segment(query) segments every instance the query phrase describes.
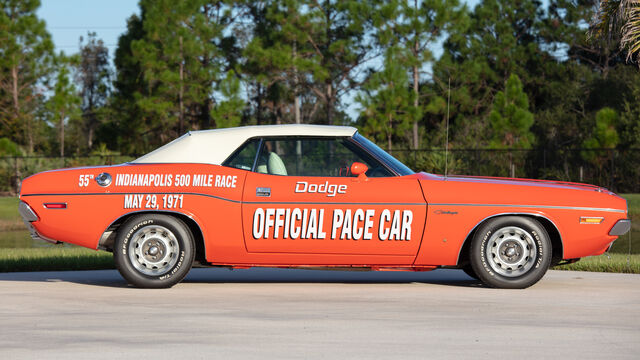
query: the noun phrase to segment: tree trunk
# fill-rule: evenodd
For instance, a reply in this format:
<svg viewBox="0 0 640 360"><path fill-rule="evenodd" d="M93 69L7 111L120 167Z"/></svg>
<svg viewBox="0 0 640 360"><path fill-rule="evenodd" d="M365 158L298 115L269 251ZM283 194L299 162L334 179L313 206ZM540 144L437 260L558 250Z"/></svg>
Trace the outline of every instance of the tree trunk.
<svg viewBox="0 0 640 360"><path fill-rule="evenodd" d="M31 120L31 116L27 116L26 118L27 122L26 127L28 142L28 153L29 155L33 154L34 150L34 143L32 127Z"/></svg>
<svg viewBox="0 0 640 360"><path fill-rule="evenodd" d="M13 102L14 112L16 120L19 118L19 112L20 108L19 104L18 83L18 75L17 66L15 66L11 69L12 81L12 92Z"/></svg>
<svg viewBox="0 0 640 360"><path fill-rule="evenodd" d="M211 116L212 104L212 100L207 97L201 107L200 115L200 119L199 123L193 125L200 129L209 129L213 127L217 128L217 124L215 122L212 126Z"/></svg>
<svg viewBox="0 0 640 360"><path fill-rule="evenodd" d="M94 131L93 126L91 126L88 131L88 144L89 150L91 150L93 143L93 139Z"/></svg>
<svg viewBox="0 0 640 360"><path fill-rule="evenodd" d="M413 66L413 77L414 85L413 83L414 99L414 109L415 113L413 114L418 114L419 100L419 74L418 72L419 70L417 66ZM418 119L414 117L413 122L413 145L415 151L419 148L419 136L418 132L419 128L418 123ZM417 51L417 41L415 45Z"/></svg>
<svg viewBox="0 0 640 360"><path fill-rule="evenodd" d="M299 81L298 76L297 66L295 64L297 53L297 43L294 39L293 48L293 55L294 65L293 69L294 75L294 113L295 121L296 125L301 123L300 104L300 100L298 92Z"/></svg>
<svg viewBox="0 0 640 360"><path fill-rule="evenodd" d="M392 123L392 115L390 112L388 115L389 129L387 133L388 147L388 152L391 152L392 150L392 128L393 130Z"/></svg>
<svg viewBox="0 0 640 360"><path fill-rule="evenodd" d="M412 71L413 69L413 80L414 102L414 114L418 114L419 98L419 69L417 65L414 65ZM413 145L415 151L419 148L418 125L418 119L414 117L413 122ZM419 50L419 46L416 33L414 36L414 44L413 54L417 60ZM414 0L414 7L416 14L418 11L418 0Z"/></svg>
<svg viewBox="0 0 640 360"><path fill-rule="evenodd" d="M327 116L327 124L332 126L333 122L333 100L332 87L331 83L328 83L326 89L326 102L327 110L326 108Z"/></svg>
<svg viewBox="0 0 640 360"><path fill-rule="evenodd" d="M94 129L96 121L95 116L95 112L92 99L90 100L88 105L88 109L86 113L86 117L87 121L86 120L87 128L87 142L88 150L91 151L93 144Z"/></svg>
<svg viewBox="0 0 640 360"><path fill-rule="evenodd" d="M18 68L19 67L15 66L11 68L12 87L11 89L15 126L19 127L24 125L24 129L27 146L27 152L30 156L33 152L34 146L32 129L31 120L30 122L31 117L27 114L28 115L21 119L21 107L19 93L19 79ZM21 120L25 120L25 124L21 124Z"/></svg>
<svg viewBox="0 0 640 360"><path fill-rule="evenodd" d="M300 99L298 95L296 93L294 100L294 107L295 123L297 124L301 124L300 102Z"/></svg>
<svg viewBox="0 0 640 360"><path fill-rule="evenodd" d="M60 114L60 157L64 158L64 112Z"/></svg>
<svg viewBox="0 0 640 360"><path fill-rule="evenodd" d="M179 90L179 130L179 134L182 135L184 131L184 104L183 100L184 90L184 71L183 48L183 39L181 35L179 38L180 57L179 72L180 81Z"/></svg>
<svg viewBox="0 0 640 360"><path fill-rule="evenodd" d="M262 98L262 86L258 81L256 84L256 91L257 111L256 117L257 121L257 125L261 125L263 122L262 113L263 109Z"/></svg>

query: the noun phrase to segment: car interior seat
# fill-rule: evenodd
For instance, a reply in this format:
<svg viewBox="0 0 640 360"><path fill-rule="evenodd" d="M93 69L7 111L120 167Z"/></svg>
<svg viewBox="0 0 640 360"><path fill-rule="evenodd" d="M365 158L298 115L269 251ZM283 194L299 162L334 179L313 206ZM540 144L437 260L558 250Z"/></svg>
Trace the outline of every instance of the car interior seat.
<svg viewBox="0 0 640 360"><path fill-rule="evenodd" d="M269 155L267 163L267 170L269 174L278 175L287 175L287 170L281 158L275 152L271 152Z"/></svg>

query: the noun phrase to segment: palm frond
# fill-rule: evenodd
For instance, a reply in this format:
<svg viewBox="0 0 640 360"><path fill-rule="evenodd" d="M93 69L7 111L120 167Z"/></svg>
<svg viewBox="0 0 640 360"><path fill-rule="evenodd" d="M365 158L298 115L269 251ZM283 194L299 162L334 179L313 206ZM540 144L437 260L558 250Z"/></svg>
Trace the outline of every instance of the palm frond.
<svg viewBox="0 0 640 360"><path fill-rule="evenodd" d="M600 40L606 40L610 41L618 37L620 41L620 48L626 50L627 54L627 61L636 61L640 67L640 0L601 0L592 20L588 34L590 38Z"/></svg>
<svg viewBox="0 0 640 360"><path fill-rule="evenodd" d="M627 49L627 61L636 60L640 67L640 0L626 0L627 4L626 13L626 20L621 30L621 48Z"/></svg>

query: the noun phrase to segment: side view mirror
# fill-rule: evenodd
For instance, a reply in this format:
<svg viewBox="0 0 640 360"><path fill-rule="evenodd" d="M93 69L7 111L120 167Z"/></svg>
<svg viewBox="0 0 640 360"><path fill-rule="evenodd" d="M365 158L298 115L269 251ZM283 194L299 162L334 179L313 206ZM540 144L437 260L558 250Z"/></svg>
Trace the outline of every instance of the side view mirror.
<svg viewBox="0 0 640 360"><path fill-rule="evenodd" d="M366 172L368 168L365 164L358 162L354 162L351 166L350 170L352 174L357 175L358 179L361 180L366 181L367 179Z"/></svg>

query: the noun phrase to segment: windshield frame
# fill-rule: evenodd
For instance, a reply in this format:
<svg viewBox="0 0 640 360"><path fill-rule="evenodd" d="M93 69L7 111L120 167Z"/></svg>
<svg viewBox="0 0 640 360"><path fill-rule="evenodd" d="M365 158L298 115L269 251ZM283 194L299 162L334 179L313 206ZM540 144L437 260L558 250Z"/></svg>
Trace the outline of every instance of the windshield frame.
<svg viewBox="0 0 640 360"><path fill-rule="evenodd" d="M368 152L372 156L382 163L390 169L399 176L402 176L415 174L415 172L371 141L357 132L352 136L352 140Z"/></svg>

